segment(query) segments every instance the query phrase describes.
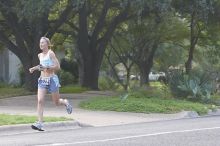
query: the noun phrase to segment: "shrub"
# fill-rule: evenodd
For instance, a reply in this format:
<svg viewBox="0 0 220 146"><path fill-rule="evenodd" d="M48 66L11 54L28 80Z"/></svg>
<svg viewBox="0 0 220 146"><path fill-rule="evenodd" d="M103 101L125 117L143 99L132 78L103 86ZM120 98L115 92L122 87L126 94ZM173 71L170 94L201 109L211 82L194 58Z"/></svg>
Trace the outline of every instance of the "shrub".
<svg viewBox="0 0 220 146"><path fill-rule="evenodd" d="M65 71L66 72L68 72L72 74L72 77L73 75L76 81L77 81L79 77L78 69L78 65L77 62L76 62L72 60L68 60L64 58L62 59L61 60L61 64L60 62L61 69Z"/></svg>
<svg viewBox="0 0 220 146"><path fill-rule="evenodd" d="M98 82L99 86L100 89L103 90L117 90L118 89L120 85L115 81L113 79L109 77L100 77Z"/></svg>
<svg viewBox="0 0 220 146"><path fill-rule="evenodd" d="M61 86L72 84L73 84L75 80L74 76L70 73L63 70L62 69L59 73L58 71L58 75L60 80Z"/></svg>
<svg viewBox="0 0 220 146"><path fill-rule="evenodd" d="M163 86L159 87L143 87L138 90L132 91L132 94L137 93L140 95L141 94L145 96L143 97L154 98L159 98L163 99L165 98L169 98L171 97L171 93L170 95L169 91L166 86Z"/></svg>
<svg viewBox="0 0 220 146"><path fill-rule="evenodd" d="M210 96L214 91L213 80L208 73L204 72L200 70L192 70L190 74L188 75L182 72L183 71L176 71L178 70L175 71L170 73L169 76L169 84L171 91L175 97L182 97L187 98L185 97L195 100L200 100L204 102L208 102L209 101L211 96Z"/></svg>

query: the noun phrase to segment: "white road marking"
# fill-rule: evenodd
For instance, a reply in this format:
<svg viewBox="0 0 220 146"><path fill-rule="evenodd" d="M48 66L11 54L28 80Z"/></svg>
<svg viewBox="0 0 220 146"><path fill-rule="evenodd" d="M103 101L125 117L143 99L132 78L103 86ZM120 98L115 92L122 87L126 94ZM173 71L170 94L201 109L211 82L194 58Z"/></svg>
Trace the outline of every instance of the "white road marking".
<svg viewBox="0 0 220 146"><path fill-rule="evenodd" d="M2 133L4 134L0 133L0 137L6 136L5 137L9 136L13 136L25 134L33 134L40 133L53 132L66 131L66 129L64 128L62 128L55 130L56 129L50 130L43 129L46 131L42 131L34 130L30 128L31 129L27 132L12 132L8 134L9 133ZM70 128L67 130L72 130L79 129L77 127L75 128Z"/></svg>
<svg viewBox="0 0 220 146"><path fill-rule="evenodd" d="M76 142L70 143L56 143L52 144L40 145L35 145L38 146L58 146L71 145L84 144L91 143L106 142L111 141L122 140L135 138L146 137L161 135L169 134L178 133L192 132L199 131L212 130L216 129L220 129L220 127L211 127L209 128L203 128L197 129L183 130L175 131L161 132L149 134L138 135L130 136L123 137L117 138L103 139L99 140L83 141Z"/></svg>

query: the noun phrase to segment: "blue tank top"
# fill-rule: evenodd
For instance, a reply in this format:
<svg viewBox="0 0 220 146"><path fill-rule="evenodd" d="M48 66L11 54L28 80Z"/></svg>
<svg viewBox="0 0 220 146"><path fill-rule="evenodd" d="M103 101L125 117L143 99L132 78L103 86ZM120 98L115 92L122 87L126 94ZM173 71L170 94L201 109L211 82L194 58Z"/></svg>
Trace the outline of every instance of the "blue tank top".
<svg viewBox="0 0 220 146"><path fill-rule="evenodd" d="M53 65L53 61L51 59L49 55L49 53L50 49L45 56L44 55L43 57L41 53L39 59L40 60L40 64L44 67L49 67Z"/></svg>

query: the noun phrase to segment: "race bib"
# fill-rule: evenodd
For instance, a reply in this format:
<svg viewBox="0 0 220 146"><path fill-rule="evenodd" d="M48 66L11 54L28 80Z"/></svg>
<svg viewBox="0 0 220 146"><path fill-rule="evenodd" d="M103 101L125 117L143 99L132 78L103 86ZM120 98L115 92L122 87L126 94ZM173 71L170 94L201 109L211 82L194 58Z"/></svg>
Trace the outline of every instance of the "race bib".
<svg viewBox="0 0 220 146"><path fill-rule="evenodd" d="M50 77L40 77L39 80L43 86L44 85L49 86L50 84Z"/></svg>

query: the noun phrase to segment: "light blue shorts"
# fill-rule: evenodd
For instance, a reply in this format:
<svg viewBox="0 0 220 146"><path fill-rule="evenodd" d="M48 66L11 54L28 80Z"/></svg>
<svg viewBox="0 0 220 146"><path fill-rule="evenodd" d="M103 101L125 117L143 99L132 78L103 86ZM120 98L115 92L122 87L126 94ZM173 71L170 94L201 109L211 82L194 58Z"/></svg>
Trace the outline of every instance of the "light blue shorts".
<svg viewBox="0 0 220 146"><path fill-rule="evenodd" d="M54 76L46 77L39 77L38 80L38 88L40 88L47 89L49 93L51 93L59 91L59 89L60 85L59 80L57 75L52 75Z"/></svg>

